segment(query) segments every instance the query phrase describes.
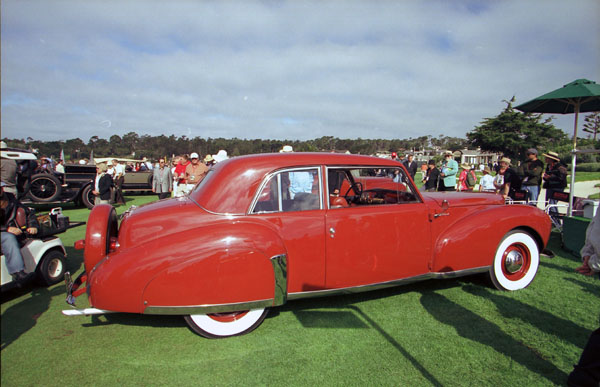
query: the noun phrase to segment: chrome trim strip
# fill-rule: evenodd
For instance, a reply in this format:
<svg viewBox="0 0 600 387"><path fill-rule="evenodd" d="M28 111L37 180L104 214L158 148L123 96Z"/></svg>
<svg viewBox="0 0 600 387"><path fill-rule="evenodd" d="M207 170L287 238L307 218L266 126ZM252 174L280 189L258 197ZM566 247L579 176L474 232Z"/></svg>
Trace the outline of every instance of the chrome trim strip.
<svg viewBox="0 0 600 387"><path fill-rule="evenodd" d="M278 210L273 212L282 212L283 204L282 186L281 177L281 173L279 173L275 176L277 176L277 188L278 206ZM256 203L255 201L251 207L252 209L251 213L254 213L254 209L256 205L257 201ZM260 192L261 194L262 190L261 188L258 195L256 201L260 196ZM265 181L265 186L271 180L269 179Z"/></svg>
<svg viewBox="0 0 600 387"><path fill-rule="evenodd" d="M143 314L177 315L196 314L224 313L245 310L264 308L274 306L274 299L268 299L266 300L255 301L242 303L220 304L193 305L187 306L149 306L144 309Z"/></svg>
<svg viewBox="0 0 600 387"><path fill-rule="evenodd" d="M239 303L223 304L213 304L182 306L148 306L144 309L143 314L162 314L169 315L198 314L221 313L278 306L283 305L287 300L287 256L284 254L271 257L270 260L273 267L274 281L274 298L270 299Z"/></svg>
<svg viewBox="0 0 600 387"><path fill-rule="evenodd" d="M284 254L275 256L270 259L273 267L274 277L274 287L275 285L274 294L273 306L277 306L282 305L287 302L287 256Z"/></svg>
<svg viewBox="0 0 600 387"><path fill-rule="evenodd" d="M378 290L390 287L400 286L431 279L436 279L453 278L486 272L489 270L490 266L483 266L485 267L474 268L451 272L445 272L429 273L412 277L380 283L337 289L330 289L314 291L293 293L288 293L288 300L292 300L325 296L351 294L359 293L369 291Z"/></svg>

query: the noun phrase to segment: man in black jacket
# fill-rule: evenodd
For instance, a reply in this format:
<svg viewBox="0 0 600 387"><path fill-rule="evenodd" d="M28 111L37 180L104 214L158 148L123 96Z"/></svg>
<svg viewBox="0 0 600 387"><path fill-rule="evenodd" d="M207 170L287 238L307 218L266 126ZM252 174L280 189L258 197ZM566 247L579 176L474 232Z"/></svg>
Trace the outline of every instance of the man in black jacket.
<svg viewBox="0 0 600 387"><path fill-rule="evenodd" d="M95 204L109 204L111 197L111 189L113 185L112 175L106 173L107 169L107 164L101 163L96 166L97 174L95 180L95 186L92 194L96 196L95 199Z"/></svg>
<svg viewBox="0 0 600 387"><path fill-rule="evenodd" d="M2 181L1 184L2 188L0 218L1 218L1 247L2 253L5 257L6 266L9 273L18 284L28 278L31 274L26 274L23 258L20 249L20 241L25 235L24 233L31 235L37 234L39 226L34 212L29 210L20 203L12 193L4 192L4 187L6 183ZM20 220L20 214L26 214L25 224L19 224Z"/></svg>
<svg viewBox="0 0 600 387"><path fill-rule="evenodd" d="M436 167L434 160L429 160L427 173L423 181L424 185L422 189L426 191L431 192L436 191L438 186L439 176L439 171Z"/></svg>
<svg viewBox="0 0 600 387"><path fill-rule="evenodd" d="M409 154L406 159L403 163L414 182L414 178L417 171L417 164L414 160L414 156L413 154Z"/></svg>
<svg viewBox="0 0 600 387"><path fill-rule="evenodd" d="M544 168L544 164L538 158L538 153L535 148L531 148L526 151L527 160L522 163L520 168L523 178L522 183L522 187L527 193L527 202L536 207Z"/></svg>

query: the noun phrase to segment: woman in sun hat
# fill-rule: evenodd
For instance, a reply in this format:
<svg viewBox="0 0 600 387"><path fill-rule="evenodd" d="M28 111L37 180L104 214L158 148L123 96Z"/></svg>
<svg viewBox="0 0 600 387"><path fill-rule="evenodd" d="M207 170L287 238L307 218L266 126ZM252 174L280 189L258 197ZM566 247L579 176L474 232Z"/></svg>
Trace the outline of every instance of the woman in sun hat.
<svg viewBox="0 0 600 387"><path fill-rule="evenodd" d="M458 191L472 191L475 185L476 179L476 175L472 170L470 165L464 162L461 166L462 170L459 176L457 188ZM474 183L471 185L469 184L469 180ZM471 179L468 178L470 173Z"/></svg>
<svg viewBox="0 0 600 387"><path fill-rule="evenodd" d="M494 178L491 174L491 170L489 166L485 166L483 170L483 174L480 180L480 192L495 192L494 182Z"/></svg>
<svg viewBox="0 0 600 387"><path fill-rule="evenodd" d="M496 177L494 184L499 193L502 194L505 199L509 197L512 199L515 199L515 193L520 190L521 186L521 180L517 173L514 169L510 168L511 161L512 160L506 157L502 157L499 162L500 168Z"/></svg>

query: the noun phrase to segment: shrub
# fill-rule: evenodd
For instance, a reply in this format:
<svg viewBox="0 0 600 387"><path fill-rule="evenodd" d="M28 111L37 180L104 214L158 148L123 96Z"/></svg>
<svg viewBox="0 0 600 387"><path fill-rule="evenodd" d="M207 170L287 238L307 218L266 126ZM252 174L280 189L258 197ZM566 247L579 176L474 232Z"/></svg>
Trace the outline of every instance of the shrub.
<svg viewBox="0 0 600 387"><path fill-rule="evenodd" d="M579 172L600 172L600 163L577 163L576 166L576 171Z"/></svg>

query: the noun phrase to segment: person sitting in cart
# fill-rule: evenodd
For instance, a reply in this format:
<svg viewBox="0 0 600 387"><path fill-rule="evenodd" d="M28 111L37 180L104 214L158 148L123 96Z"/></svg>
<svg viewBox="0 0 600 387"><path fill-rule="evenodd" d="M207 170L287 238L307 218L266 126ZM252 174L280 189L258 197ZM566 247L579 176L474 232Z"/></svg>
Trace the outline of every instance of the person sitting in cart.
<svg viewBox="0 0 600 387"><path fill-rule="evenodd" d="M5 256L7 269L15 282L20 283L27 279L32 274L26 274L24 270L25 267L23 258L20 249L21 248L20 241L25 236L24 232L30 235L36 235L39 227L35 213L26 208L13 194L4 191L4 187L6 183L2 181L1 209L0 213L1 221L1 246L2 254ZM25 225L19 226L17 219L19 209L22 209L26 215Z"/></svg>

